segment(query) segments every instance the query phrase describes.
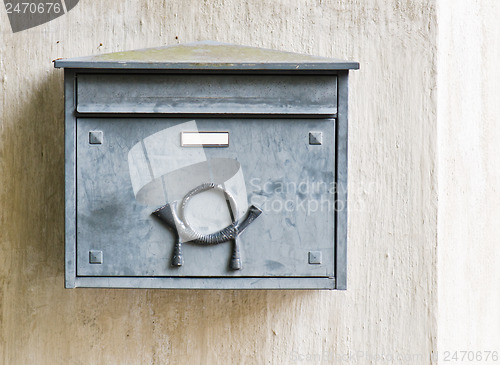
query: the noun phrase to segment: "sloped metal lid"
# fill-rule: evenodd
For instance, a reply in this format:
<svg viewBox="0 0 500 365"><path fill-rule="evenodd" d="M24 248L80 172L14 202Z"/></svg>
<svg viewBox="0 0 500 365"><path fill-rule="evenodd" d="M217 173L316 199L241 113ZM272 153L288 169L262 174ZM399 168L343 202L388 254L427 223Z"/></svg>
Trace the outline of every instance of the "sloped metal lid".
<svg viewBox="0 0 500 365"><path fill-rule="evenodd" d="M176 45L104 54L93 56L54 60L55 68L88 68L111 69L151 69L174 70L310 70L324 71L336 70L359 69L359 63L355 62L288 52L279 51L268 49L207 41Z"/></svg>

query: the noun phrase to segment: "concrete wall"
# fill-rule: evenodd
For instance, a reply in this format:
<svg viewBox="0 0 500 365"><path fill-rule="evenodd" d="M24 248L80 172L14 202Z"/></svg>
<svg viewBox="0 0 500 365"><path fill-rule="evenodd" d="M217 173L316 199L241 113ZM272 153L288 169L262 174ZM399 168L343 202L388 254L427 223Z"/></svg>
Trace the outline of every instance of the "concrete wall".
<svg viewBox="0 0 500 365"><path fill-rule="evenodd" d="M0 9L0 360L3 364L149 364L214 363L237 364L346 362L366 364L386 355L384 363L427 363L437 347L437 182L436 163L437 121L436 72L436 9L434 0L298 1L175 0L142 2L130 0L83 0L67 15L33 29L12 34L5 11ZM70 57L206 39L358 60L362 69L352 73L350 115L350 189L348 290L344 292L292 291L203 291L63 289L63 73L53 69L51 61L59 57Z"/></svg>
<svg viewBox="0 0 500 365"><path fill-rule="evenodd" d="M447 353L453 355L455 351L468 351L466 359L472 359L471 363L480 363L479 358L470 355L469 350L476 354L482 352L483 362L487 351L500 351L500 231L500 67L500 26L498 19L500 12L500 1L442 0L438 9L439 38L438 69L438 157L439 213L438 218L439 312L438 348L442 361ZM460 360L464 353L458 353Z"/></svg>

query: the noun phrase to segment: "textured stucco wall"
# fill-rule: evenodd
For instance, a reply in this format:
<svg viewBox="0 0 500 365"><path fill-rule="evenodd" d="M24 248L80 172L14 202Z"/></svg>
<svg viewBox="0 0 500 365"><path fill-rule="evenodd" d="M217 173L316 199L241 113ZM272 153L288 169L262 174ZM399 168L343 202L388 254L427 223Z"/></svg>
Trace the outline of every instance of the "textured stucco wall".
<svg viewBox="0 0 500 365"><path fill-rule="evenodd" d="M5 10L0 8L0 360L3 364L146 364L217 363L230 364L297 363L376 363L380 356L390 356L383 363L428 363L432 351L436 350L437 267L436 84L436 12L434 0L298 1L175 0L142 2L130 0L83 0L67 15L33 29L11 34ZM51 66L54 59L206 39L358 60L362 69L352 73L350 88L350 189L348 290L344 292L294 291L200 291L63 289L63 74Z"/></svg>
<svg viewBox="0 0 500 365"><path fill-rule="evenodd" d="M500 354L500 139L500 42L500 1L442 0L438 9L439 38L438 67L438 124L439 208L438 241L439 315L438 346L440 358L444 360L445 351L452 355L457 351L460 360L464 354L459 351L468 351L466 359L473 363L484 363L488 351L496 351ZM482 360L477 357L478 351L482 356Z"/></svg>

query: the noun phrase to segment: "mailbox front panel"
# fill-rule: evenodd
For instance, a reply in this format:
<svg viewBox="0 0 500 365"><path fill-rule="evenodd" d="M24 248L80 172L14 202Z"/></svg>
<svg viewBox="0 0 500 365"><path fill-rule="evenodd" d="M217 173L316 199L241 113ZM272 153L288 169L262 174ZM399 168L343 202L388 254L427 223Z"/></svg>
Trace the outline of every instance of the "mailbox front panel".
<svg viewBox="0 0 500 365"><path fill-rule="evenodd" d="M333 277L335 272L335 119L182 118L113 118L77 118L76 127L76 275L83 277L291 277ZM246 214L249 205L254 205L263 212L238 238L241 255L241 270L229 269L232 242L206 246L187 242L182 243L184 262L179 268L170 265L176 238L175 233L151 213L165 204L175 202L180 203L187 192L201 183L214 181L228 189L234 197L239 212L236 218L221 191L207 191L194 196L184 212L198 231L207 233L222 228Z"/></svg>

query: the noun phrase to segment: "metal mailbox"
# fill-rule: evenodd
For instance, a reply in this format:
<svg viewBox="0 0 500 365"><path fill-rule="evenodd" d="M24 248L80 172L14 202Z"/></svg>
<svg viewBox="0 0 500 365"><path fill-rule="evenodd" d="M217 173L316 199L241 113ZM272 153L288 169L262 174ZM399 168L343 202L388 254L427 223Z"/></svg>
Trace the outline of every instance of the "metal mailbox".
<svg viewBox="0 0 500 365"><path fill-rule="evenodd" d="M358 63L264 49L210 42L188 44L78 58L55 60L55 67L65 68L65 224L65 263L66 287L254 289L346 289L347 206L347 117L348 71L359 67Z"/></svg>

